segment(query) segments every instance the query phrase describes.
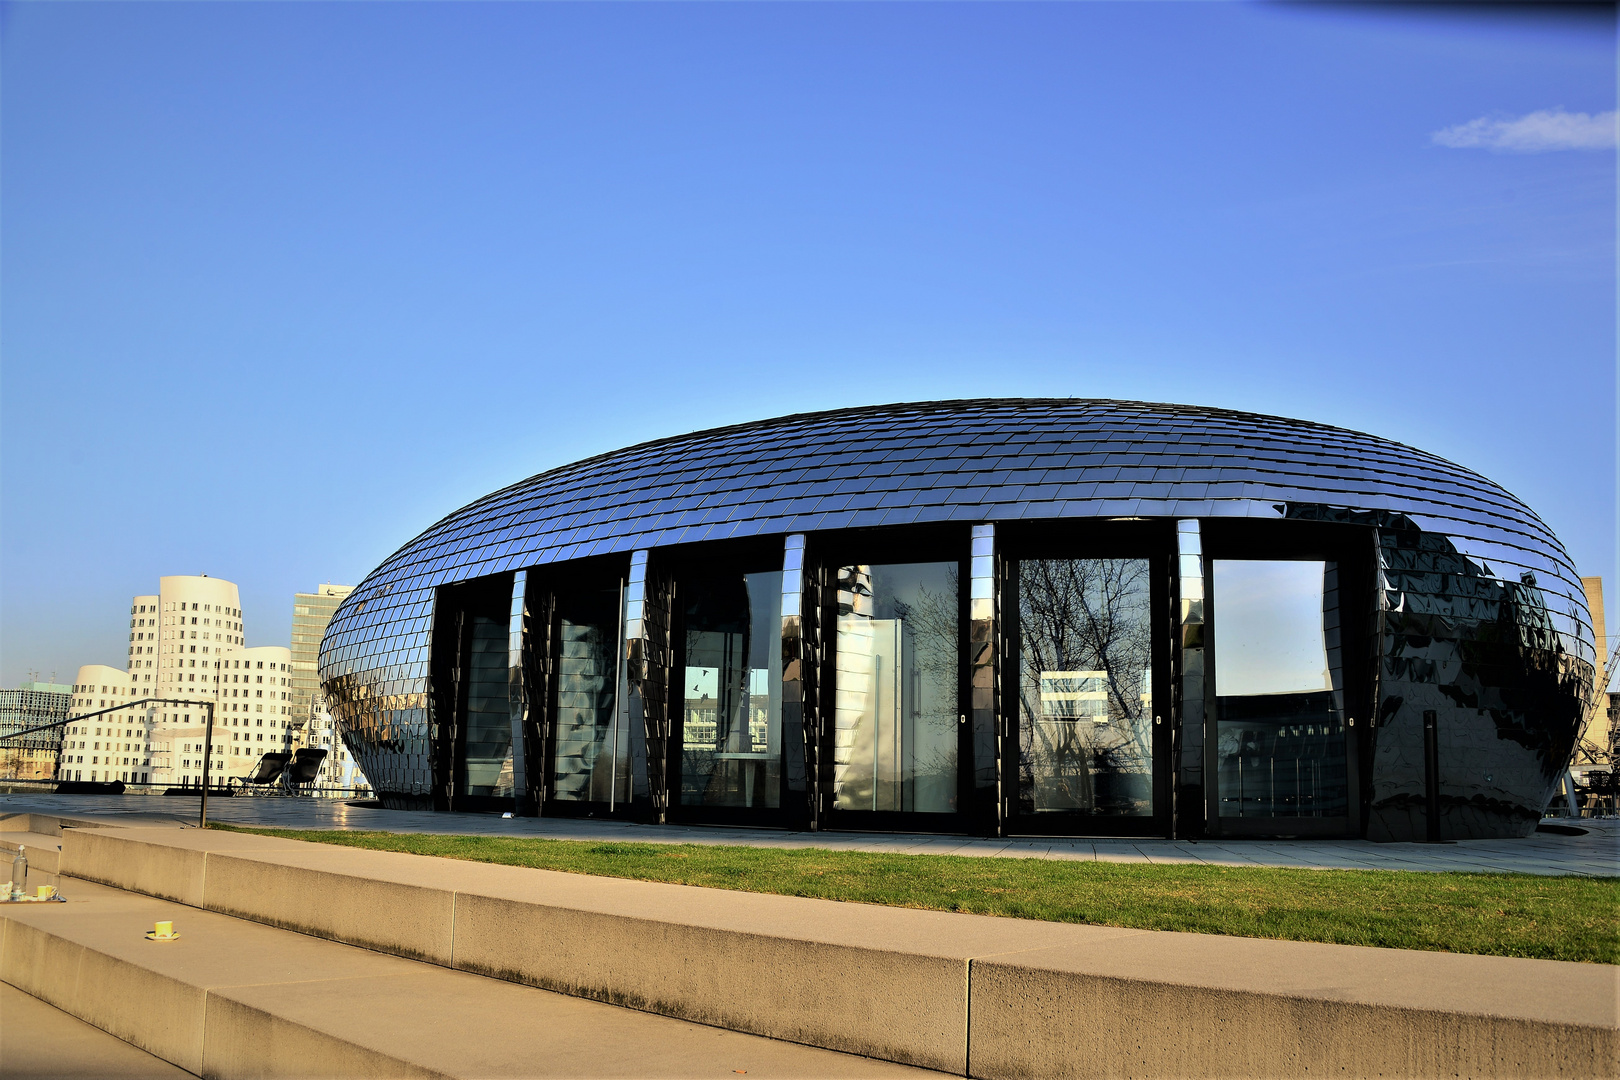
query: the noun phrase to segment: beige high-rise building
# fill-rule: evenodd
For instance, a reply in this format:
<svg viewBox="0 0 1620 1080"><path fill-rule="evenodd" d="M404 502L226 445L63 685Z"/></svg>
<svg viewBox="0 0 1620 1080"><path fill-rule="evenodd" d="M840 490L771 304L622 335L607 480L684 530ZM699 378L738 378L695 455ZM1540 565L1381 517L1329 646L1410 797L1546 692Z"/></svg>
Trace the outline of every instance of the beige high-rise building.
<svg viewBox="0 0 1620 1080"><path fill-rule="evenodd" d="M1609 698L1607 685L1594 686L1580 742L1575 751L1575 764L1589 764L1599 757L1606 757L1612 742L1611 724L1608 706ZM1602 577L1582 577L1581 581L1592 620L1596 648L1598 680L1602 681L1610 659L1603 602Z"/></svg>
<svg viewBox="0 0 1620 1080"><path fill-rule="evenodd" d="M291 709L291 650L279 646L247 648L237 585L226 580L201 576L163 576L158 594L134 596L130 611L129 671L94 664L81 667L76 680L70 720L126 703L124 710L67 725L58 775L62 779L190 786L201 784L208 702L215 704L211 779L247 773L263 752L291 747L295 717ZM135 703L150 697L170 700L139 708Z"/></svg>
<svg viewBox="0 0 1620 1080"><path fill-rule="evenodd" d="M314 593L295 593L291 640L291 651L293 668L292 703L294 715L303 719L311 715L313 704L317 710L320 705L314 700L321 694L317 666L320 643L337 607L353 590L355 586L323 584Z"/></svg>

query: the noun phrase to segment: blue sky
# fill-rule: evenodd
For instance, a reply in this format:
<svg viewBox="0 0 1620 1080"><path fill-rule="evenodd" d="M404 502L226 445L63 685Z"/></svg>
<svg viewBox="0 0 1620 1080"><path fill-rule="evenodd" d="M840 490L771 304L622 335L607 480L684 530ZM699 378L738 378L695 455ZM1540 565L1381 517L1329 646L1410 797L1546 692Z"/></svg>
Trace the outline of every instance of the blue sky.
<svg viewBox="0 0 1620 1080"><path fill-rule="evenodd" d="M1613 19L1240 4L842 5L20 4L0 11L0 681L124 659L125 604L164 574L205 572L240 583L250 645L287 643L292 592L360 577L441 514L530 473L638 440L788 412L896 400L1000 395L1117 397L1220 405L1334 423L1420 446L1487 474L1532 504L1615 600L1615 153L1597 115L1616 108Z"/></svg>

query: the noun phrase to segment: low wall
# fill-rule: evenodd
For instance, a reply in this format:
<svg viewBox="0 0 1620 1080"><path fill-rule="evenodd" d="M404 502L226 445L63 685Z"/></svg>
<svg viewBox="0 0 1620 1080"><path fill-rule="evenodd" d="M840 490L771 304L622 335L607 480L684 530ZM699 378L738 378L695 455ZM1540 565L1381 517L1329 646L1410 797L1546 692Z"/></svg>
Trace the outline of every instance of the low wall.
<svg viewBox="0 0 1620 1080"><path fill-rule="evenodd" d="M315 844L248 834L166 829L66 829L62 835L61 873L392 954L740 1031L979 1077L1321 1075L1615 1076L1620 1044L1614 967L1056 924L629 881Z"/></svg>

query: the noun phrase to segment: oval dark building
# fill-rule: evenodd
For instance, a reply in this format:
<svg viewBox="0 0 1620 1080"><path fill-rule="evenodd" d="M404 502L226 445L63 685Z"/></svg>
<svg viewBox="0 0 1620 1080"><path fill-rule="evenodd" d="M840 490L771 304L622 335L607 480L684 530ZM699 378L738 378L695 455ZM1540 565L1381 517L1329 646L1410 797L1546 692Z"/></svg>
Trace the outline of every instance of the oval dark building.
<svg viewBox="0 0 1620 1080"><path fill-rule="evenodd" d="M1326 425L1212 409L1113 400L952 400L797 415L648 442L539 474L453 512L391 555L340 605L321 647L321 677L346 741L387 806L796 827L1024 834L1351 836L1396 840L1522 835L1532 831L1571 751L1595 665L1592 630L1577 572L1551 530L1521 501L1483 477L1411 447Z"/></svg>

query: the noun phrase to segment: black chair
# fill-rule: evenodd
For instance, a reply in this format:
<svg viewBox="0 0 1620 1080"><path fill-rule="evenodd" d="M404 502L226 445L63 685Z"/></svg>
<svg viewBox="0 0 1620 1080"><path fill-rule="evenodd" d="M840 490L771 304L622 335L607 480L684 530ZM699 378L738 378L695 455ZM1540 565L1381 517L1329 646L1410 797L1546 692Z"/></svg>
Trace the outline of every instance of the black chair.
<svg viewBox="0 0 1620 1080"><path fill-rule="evenodd" d="M300 748L295 751L294 760L283 776L283 788L291 793L297 794L300 788L314 784L328 751L322 748Z"/></svg>
<svg viewBox="0 0 1620 1080"><path fill-rule="evenodd" d="M281 779L292 755L285 752L267 752L262 757L249 775L229 778L237 784L236 790L246 794L274 793L269 789Z"/></svg>

